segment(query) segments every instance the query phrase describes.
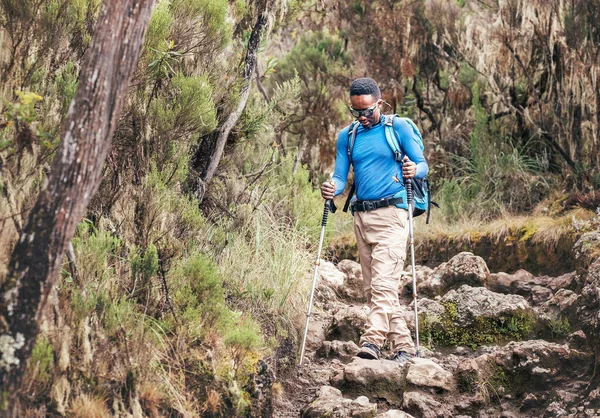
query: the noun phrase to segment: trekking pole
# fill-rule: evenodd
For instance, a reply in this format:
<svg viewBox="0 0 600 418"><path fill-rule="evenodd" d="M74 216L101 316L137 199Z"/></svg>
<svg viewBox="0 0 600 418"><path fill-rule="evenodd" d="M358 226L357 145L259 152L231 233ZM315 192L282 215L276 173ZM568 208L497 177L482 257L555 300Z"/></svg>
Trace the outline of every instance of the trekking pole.
<svg viewBox="0 0 600 418"><path fill-rule="evenodd" d="M315 265L311 292L309 301L306 321L299 363L298 368L298 375L302 375L302 367L308 330L309 323L311 314L314 295L318 274L318 268L320 264L320 258L326 225L329 212L332 204L332 200L325 200L322 222L322 226Z"/></svg>
<svg viewBox="0 0 600 418"><path fill-rule="evenodd" d="M416 357L420 357L419 336L417 294L416 275L415 264L414 245L413 224L413 214L414 204L412 179L405 179L405 188L407 193L408 207L409 240L411 255L412 275L414 304L416 345Z"/></svg>

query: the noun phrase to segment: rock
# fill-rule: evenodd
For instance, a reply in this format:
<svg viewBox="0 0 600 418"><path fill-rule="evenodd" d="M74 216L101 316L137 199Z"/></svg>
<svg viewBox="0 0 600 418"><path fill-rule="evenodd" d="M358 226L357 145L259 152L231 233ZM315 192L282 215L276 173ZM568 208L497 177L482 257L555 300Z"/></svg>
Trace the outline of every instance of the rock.
<svg viewBox="0 0 600 418"><path fill-rule="evenodd" d="M430 268L425 266L415 265L415 274L417 285L417 291L419 295L432 297L439 294L439 290L430 290L429 287L436 288L437 285L432 282L433 277L433 270ZM399 294L408 298L412 298L413 289L412 284L412 269L409 263L405 266L405 270L401 273L399 284ZM439 283L439 277L436 282Z"/></svg>
<svg viewBox="0 0 600 418"><path fill-rule="evenodd" d="M575 272L570 272L557 277L550 277L542 276L541 279L545 281L547 287L548 287L554 292L558 291L559 289L576 290L579 284L579 275Z"/></svg>
<svg viewBox="0 0 600 418"><path fill-rule="evenodd" d="M588 343L592 346L600 342L600 257L592 263L589 268L584 282L584 286L577 301L577 321L588 338Z"/></svg>
<svg viewBox="0 0 600 418"><path fill-rule="evenodd" d="M482 287L473 287L466 285L462 285L456 290L451 290L441 299L442 303L456 303L457 313L456 323L462 327L469 327L473 325L478 318L483 318L499 320L502 317L508 318L518 313L531 312L530 306L522 296L514 295L507 295L496 293Z"/></svg>
<svg viewBox="0 0 600 418"><path fill-rule="evenodd" d="M399 410L389 410L384 413L379 414L378 413L377 418L414 418L413 416L403 411Z"/></svg>
<svg viewBox="0 0 600 418"><path fill-rule="evenodd" d="M569 335L567 339L570 347L579 350L583 350L586 348L587 344L587 338L585 334L582 330L579 330Z"/></svg>
<svg viewBox="0 0 600 418"><path fill-rule="evenodd" d="M404 399L403 408L416 417L425 418L451 417L452 415L445 409L441 403L437 401L430 395L420 392L408 392L404 394Z"/></svg>
<svg viewBox="0 0 600 418"><path fill-rule="evenodd" d="M337 340L333 341L324 341L321 347L317 352L319 356L327 358L334 357L339 358L344 361L349 361L357 354L360 349L353 341L340 341Z"/></svg>
<svg viewBox="0 0 600 418"><path fill-rule="evenodd" d="M577 323L577 303L578 295L573 291L565 289L560 289L548 300L543 304L540 310L541 314L540 317L543 321L550 323L554 323L557 321L568 321L568 324L565 324L565 332L569 332L569 328L566 325Z"/></svg>
<svg viewBox="0 0 600 418"><path fill-rule="evenodd" d="M315 304L320 303L320 306L322 306L326 309L330 309L332 305L332 302L336 302L337 298L336 292L330 287L326 284L322 283L319 283L315 291Z"/></svg>
<svg viewBox="0 0 600 418"><path fill-rule="evenodd" d="M318 268L318 273L323 283L333 288L334 290L343 286L346 279L346 275L342 271L338 270L333 263L326 261L322 261Z"/></svg>
<svg viewBox="0 0 600 418"><path fill-rule="evenodd" d="M401 406L403 391L405 380L405 368L396 362L387 360L367 360L356 357L345 366L342 372L333 378L331 383L335 386L344 390L344 393L357 394L368 394L372 397L387 400L391 406Z"/></svg>
<svg viewBox="0 0 600 418"><path fill-rule="evenodd" d="M546 276L535 277L530 273L522 269L512 274L508 274L503 272L497 273L492 273L487 287L494 292L506 294L516 294L524 297L535 306L541 304L549 299L553 293L552 289L548 287L548 282L552 279Z"/></svg>
<svg viewBox="0 0 600 418"><path fill-rule="evenodd" d="M506 294L512 294L516 293L520 284L527 283L534 283L534 276L525 270L521 269L512 274L509 274L504 272L492 273L486 287L494 292Z"/></svg>
<svg viewBox="0 0 600 418"><path fill-rule="evenodd" d="M344 306L334 314L330 326L326 333L326 339L331 341L335 340L344 341L353 341L358 344L361 335L364 333L367 319L368 308L364 306L354 306Z"/></svg>
<svg viewBox="0 0 600 418"><path fill-rule="evenodd" d="M342 418L346 417L367 418L374 418L377 413L377 405L370 403L368 398L364 396L360 396L354 400L346 399L342 397L342 392L339 390L330 386L322 386L319 391L316 398L305 408L301 412L301 418L316 418L335 417Z"/></svg>
<svg viewBox="0 0 600 418"><path fill-rule="evenodd" d="M587 398L589 403L588 406L590 406L596 408L600 408L600 388L598 388L593 390L588 394Z"/></svg>
<svg viewBox="0 0 600 418"><path fill-rule="evenodd" d="M534 394L530 393L524 397L524 398L521 403L520 407L520 411L524 412L532 409L537 408L542 406L542 401L539 400Z"/></svg>
<svg viewBox="0 0 600 418"><path fill-rule="evenodd" d="M451 258L448 262L440 264L433 272L433 276L439 278L443 291L458 287L466 284L474 287L485 286L490 277L490 272L483 258L476 256L472 253L468 252L462 252Z"/></svg>
<svg viewBox="0 0 600 418"><path fill-rule="evenodd" d="M423 314L427 317L432 318L440 318L446 312L446 308L441 304L437 301L425 298L420 298L418 301L418 309L419 315ZM409 307L410 309L410 313L413 315L412 322L414 322L414 315L413 313L414 309L414 305L412 302Z"/></svg>
<svg viewBox="0 0 600 418"><path fill-rule="evenodd" d="M408 371L406 377L407 384L419 387L433 388L439 390L451 391L454 387L454 378L451 372L444 369L430 359L418 358L412 358L408 364Z"/></svg>
<svg viewBox="0 0 600 418"><path fill-rule="evenodd" d="M339 290L341 296L350 301L363 303L366 302L361 268L360 264L352 260L343 260L338 263L337 268L346 275L343 286Z"/></svg>
<svg viewBox="0 0 600 418"><path fill-rule="evenodd" d="M589 232L583 234L574 245L573 254L576 261L576 266L585 269L587 269L600 254L600 232Z"/></svg>
<svg viewBox="0 0 600 418"><path fill-rule="evenodd" d="M564 382L584 380L589 377L590 365L593 357L592 353L584 353L571 349L566 345L562 345L541 340L529 340L531 341L512 342L495 352L482 355L473 360L476 364L476 368L472 367L481 382L491 379L501 382L505 381L507 385L506 389L511 393L519 393L524 390L537 396L538 391L552 390L565 384Z"/></svg>
<svg viewBox="0 0 600 418"><path fill-rule="evenodd" d="M569 414L568 413L562 406L560 402L552 402L546 409L543 414L543 418L565 417Z"/></svg>

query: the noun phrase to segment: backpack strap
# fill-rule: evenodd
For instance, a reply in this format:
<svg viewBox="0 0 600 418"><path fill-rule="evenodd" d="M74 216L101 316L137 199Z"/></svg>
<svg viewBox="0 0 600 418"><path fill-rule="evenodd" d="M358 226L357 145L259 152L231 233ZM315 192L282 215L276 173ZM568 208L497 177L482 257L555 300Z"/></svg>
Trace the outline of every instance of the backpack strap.
<svg viewBox="0 0 600 418"><path fill-rule="evenodd" d="M394 154L394 161L401 163L403 159L402 151L400 148L400 139L395 131L393 123L397 114L385 115L385 136L389 146Z"/></svg>
<svg viewBox="0 0 600 418"><path fill-rule="evenodd" d="M354 121L350 126L348 132L348 142L347 151L349 160L352 165L352 154L359 125L359 121ZM356 188L355 183L353 182L349 193L343 208L343 212L347 212L352 198L355 192Z"/></svg>
<svg viewBox="0 0 600 418"><path fill-rule="evenodd" d="M352 154L359 125L359 121L355 121L350 125L348 133L348 142L347 151L350 163L352 164Z"/></svg>

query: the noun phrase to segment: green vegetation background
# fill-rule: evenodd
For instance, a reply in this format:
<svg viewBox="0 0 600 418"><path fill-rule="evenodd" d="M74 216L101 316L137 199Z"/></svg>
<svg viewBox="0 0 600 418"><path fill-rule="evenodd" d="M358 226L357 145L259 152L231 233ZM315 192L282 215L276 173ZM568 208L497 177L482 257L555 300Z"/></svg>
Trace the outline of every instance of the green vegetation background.
<svg viewBox="0 0 600 418"><path fill-rule="evenodd" d="M221 165L202 202L196 200L189 157L237 103L240 68L257 6L252 0L160 0L156 4L135 78L104 171L103 182L73 240L75 263L66 263L28 369L29 412L43 408L73 416L106 416L139 407L148 416L252 416L253 376L264 359L278 375L273 394L282 394L281 380L294 373L324 205L317 188L333 168L337 131L350 122L346 94L351 79L368 74L380 81L389 111L413 118L424 133L435 198L442 208L433 212L434 224L420 236L479 228L490 221L534 215L550 217L550 225L565 226L565 213L577 207L577 230L589 228L597 205L599 122L598 63L593 60L600 50L599 7L576 1L560 10L541 1L483 7L481 2L370 2L279 2L262 46L252 93L242 117L231 133ZM90 42L102 0L3 0L0 4L0 277L25 218L41 187L60 137L60 125L76 92L80 62ZM351 234L350 215L331 215L325 241Z"/></svg>

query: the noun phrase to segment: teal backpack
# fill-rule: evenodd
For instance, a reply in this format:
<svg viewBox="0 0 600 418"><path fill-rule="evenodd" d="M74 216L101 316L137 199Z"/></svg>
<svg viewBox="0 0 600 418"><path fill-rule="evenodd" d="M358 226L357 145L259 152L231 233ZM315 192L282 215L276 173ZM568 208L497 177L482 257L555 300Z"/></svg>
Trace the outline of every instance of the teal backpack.
<svg viewBox="0 0 600 418"><path fill-rule="evenodd" d="M418 141L421 151L423 151L424 147L422 137L417 127L411 119L407 118L402 118L395 114L385 115L385 134L387 142L391 149L395 160L401 165L404 157L404 153L400 146L401 141L393 125L396 117L408 123L412 128ZM413 216L415 217L427 213L426 223L429 223L431 205L438 207L437 203L430 201L430 190L429 183L427 178L413 178L411 180L413 187L413 197L414 203ZM347 150L350 163L352 163L352 153L359 125L359 121L354 121L350 126L348 133L348 146ZM353 183L348 197L342 211L347 212L347 211L355 192L355 184Z"/></svg>

